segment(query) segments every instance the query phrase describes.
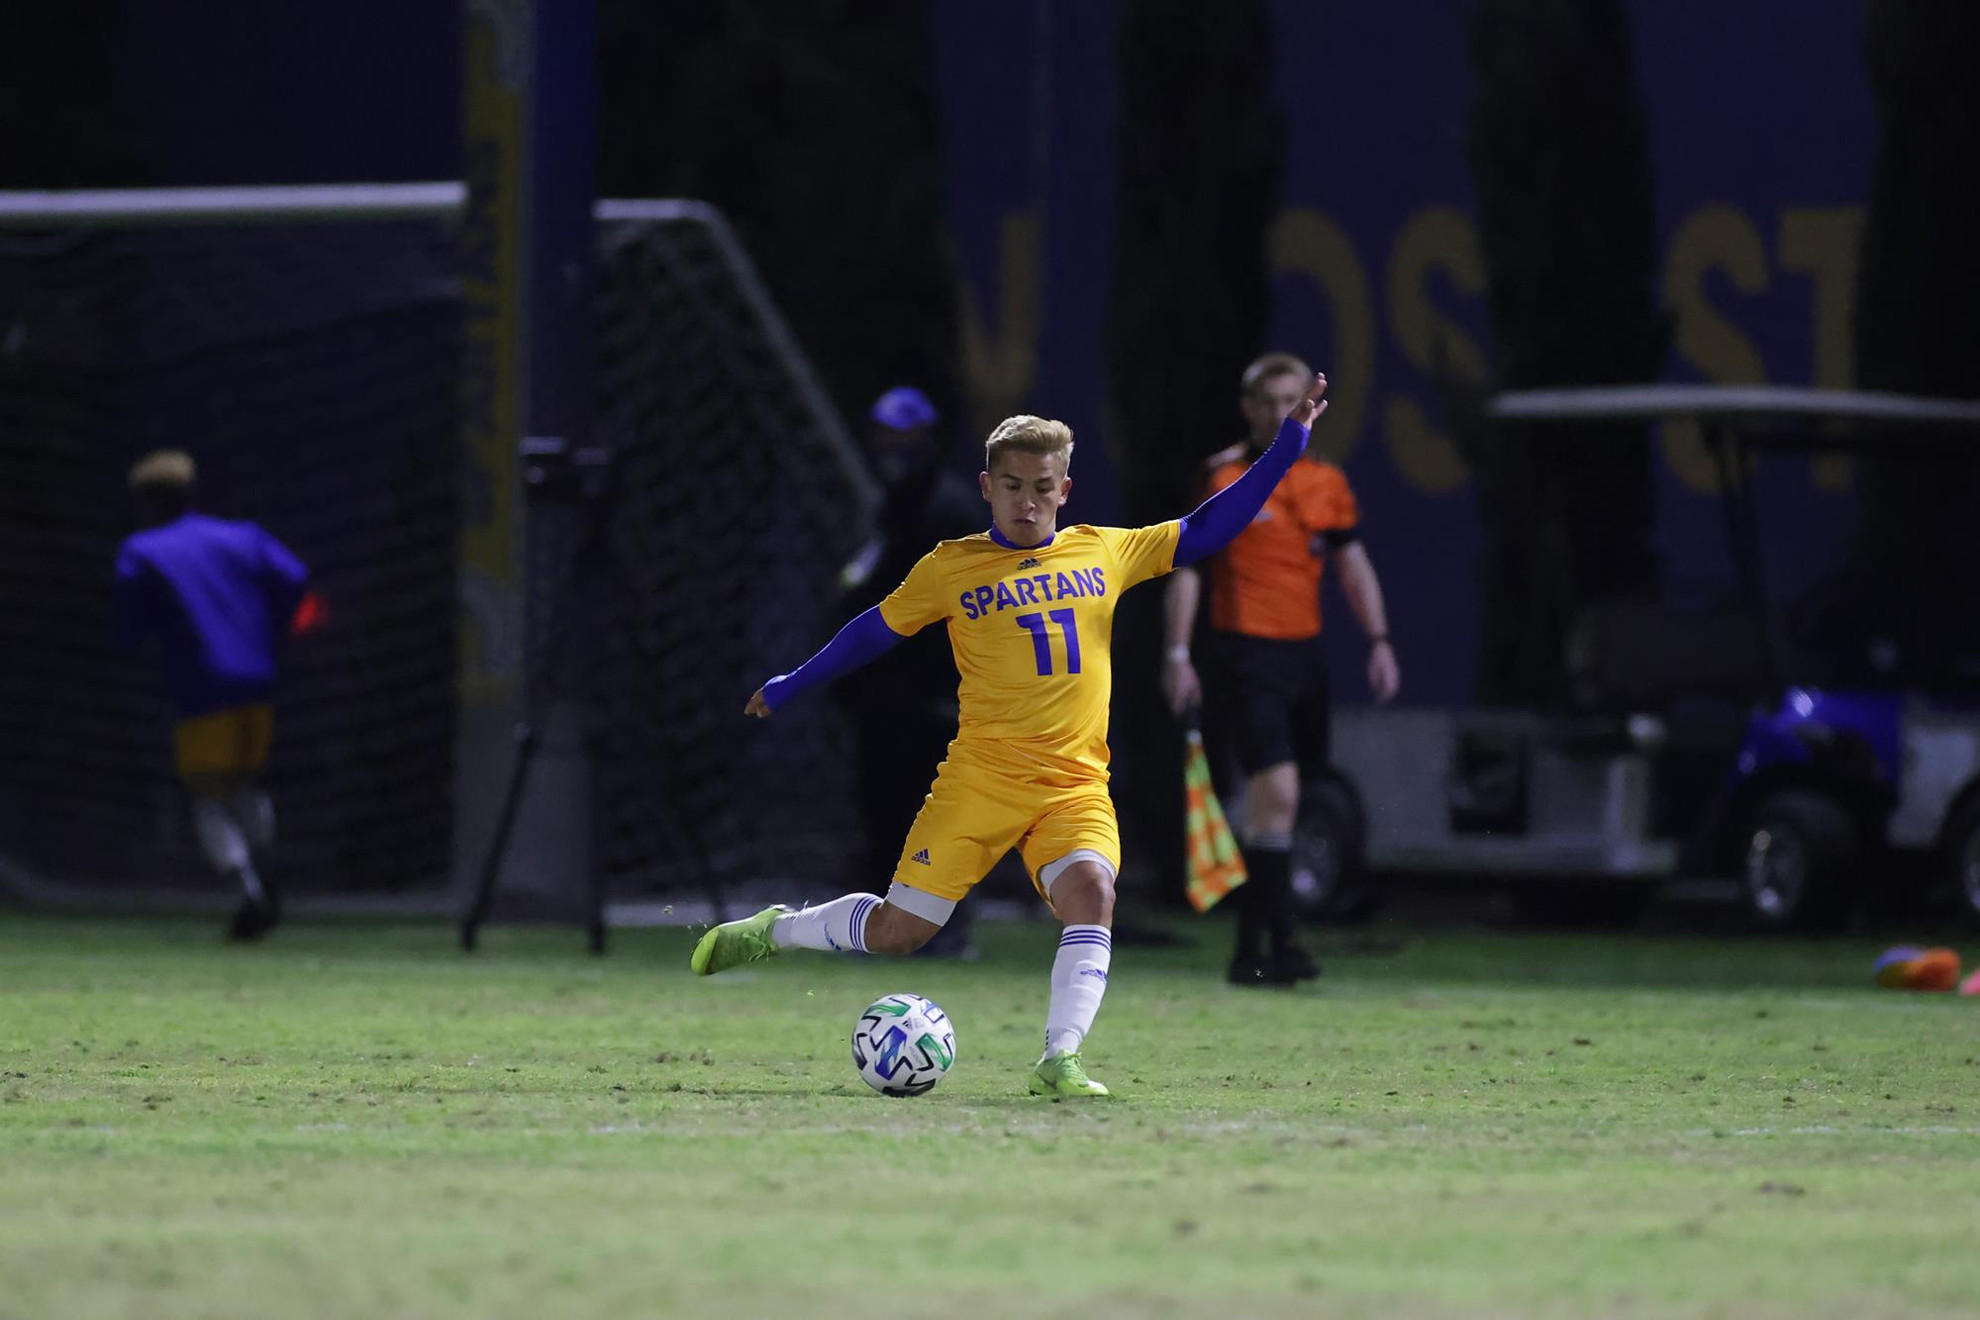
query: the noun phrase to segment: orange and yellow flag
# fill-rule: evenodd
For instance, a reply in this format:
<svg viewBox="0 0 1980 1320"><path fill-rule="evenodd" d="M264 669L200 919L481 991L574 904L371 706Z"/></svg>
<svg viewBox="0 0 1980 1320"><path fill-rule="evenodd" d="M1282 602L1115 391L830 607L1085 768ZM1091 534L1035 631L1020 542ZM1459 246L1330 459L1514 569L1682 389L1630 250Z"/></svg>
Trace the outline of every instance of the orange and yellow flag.
<svg viewBox="0 0 1980 1320"><path fill-rule="evenodd" d="M1187 897L1197 913L1205 912L1248 877L1243 861L1212 784L1209 764L1199 729L1191 728L1186 732L1185 771L1187 874Z"/></svg>

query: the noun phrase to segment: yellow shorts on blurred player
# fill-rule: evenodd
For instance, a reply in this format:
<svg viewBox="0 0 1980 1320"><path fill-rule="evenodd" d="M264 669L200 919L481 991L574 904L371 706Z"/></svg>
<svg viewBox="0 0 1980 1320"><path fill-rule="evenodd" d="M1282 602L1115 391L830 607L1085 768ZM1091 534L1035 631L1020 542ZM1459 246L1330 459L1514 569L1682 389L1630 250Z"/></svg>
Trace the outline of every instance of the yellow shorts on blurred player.
<svg viewBox="0 0 1980 1320"><path fill-rule="evenodd" d="M272 742L273 724L272 708L266 703L255 703L216 711L179 721L173 728L175 766L180 778L191 780L204 776L237 777L259 775L266 767Z"/></svg>

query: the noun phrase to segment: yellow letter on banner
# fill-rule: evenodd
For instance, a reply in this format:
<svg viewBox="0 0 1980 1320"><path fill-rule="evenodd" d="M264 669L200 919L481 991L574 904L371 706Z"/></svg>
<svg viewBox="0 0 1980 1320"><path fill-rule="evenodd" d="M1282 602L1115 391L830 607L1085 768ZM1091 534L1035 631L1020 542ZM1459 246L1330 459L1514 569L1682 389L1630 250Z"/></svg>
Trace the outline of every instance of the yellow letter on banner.
<svg viewBox="0 0 1980 1320"><path fill-rule="evenodd" d="M1460 290L1475 297L1484 292L1484 274L1476 232L1470 220L1454 207L1432 207L1412 215L1397 238L1388 269L1389 319L1404 356L1430 379L1446 371L1468 384L1484 380L1485 358L1477 343L1455 321L1440 313L1429 297L1428 282L1432 270L1443 270ZM1449 436L1436 430L1422 407L1414 400L1398 397L1384 405L1384 439L1398 468L1410 483L1426 493L1439 494L1455 489L1469 478L1468 468Z"/></svg>
<svg viewBox="0 0 1980 1320"><path fill-rule="evenodd" d="M1785 270L1809 274L1814 281L1812 381L1817 387L1847 389L1855 385L1852 338L1860 244L1864 215L1862 207L1795 207L1784 211L1781 227L1781 265ZM1841 491L1849 487L1852 467L1846 455L1817 455L1812 464L1812 477L1818 489Z"/></svg>
<svg viewBox="0 0 1980 1320"><path fill-rule="evenodd" d="M1042 278L1042 250L1039 218L1035 211L1021 211L1005 217L1001 225L997 278L996 329L992 327L981 300L965 276L962 282L962 332L964 367L977 434L986 435L1002 419L1018 411L1035 381L1041 322Z"/></svg>
<svg viewBox="0 0 1980 1320"><path fill-rule="evenodd" d="M1675 346L1677 353L1713 382L1757 383L1765 380L1764 364L1752 342L1708 301L1704 285L1706 273L1722 269L1738 290L1755 294L1767 287L1767 269L1762 239L1752 221L1734 206L1712 204L1688 217L1672 240L1664 277L1665 300L1675 314ZM1674 471L1693 489L1710 494L1719 488L1717 468L1702 442L1695 422L1665 423L1661 446Z"/></svg>
<svg viewBox="0 0 1980 1320"><path fill-rule="evenodd" d="M1310 278L1327 298L1333 313L1332 360L1321 365L1330 379L1327 453L1337 461L1346 457L1359 441L1374 377L1375 328L1368 279L1344 230L1331 217L1310 208L1287 208L1275 218L1269 237L1270 266L1275 274L1293 273Z"/></svg>

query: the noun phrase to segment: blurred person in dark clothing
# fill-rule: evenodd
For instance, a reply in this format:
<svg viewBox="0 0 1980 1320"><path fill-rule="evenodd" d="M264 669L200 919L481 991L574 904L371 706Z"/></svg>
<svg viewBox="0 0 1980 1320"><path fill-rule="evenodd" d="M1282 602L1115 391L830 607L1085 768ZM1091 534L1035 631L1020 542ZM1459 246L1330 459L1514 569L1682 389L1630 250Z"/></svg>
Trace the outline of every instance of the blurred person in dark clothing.
<svg viewBox="0 0 1980 1320"><path fill-rule="evenodd" d="M180 716L173 732L176 771L191 797L196 836L211 865L243 893L230 933L236 939L257 939L280 920L279 893L256 864L274 840L274 809L260 782L272 741L271 695L276 676L278 645L287 633L308 630L322 606L308 590L309 571L285 545L252 521L227 521L203 515L190 507L196 469L189 454L164 449L142 458L128 477L145 525L120 545L112 602L114 639L128 651L154 640L166 690Z"/></svg>
<svg viewBox="0 0 1980 1320"><path fill-rule="evenodd" d="M859 807L870 856L862 864L868 871L892 865L891 851L908 832L957 727L959 679L948 642L940 630L927 629L839 682L838 694L856 729ZM983 530L984 514L980 492L947 464L936 430L941 418L930 400L918 388L897 387L881 395L870 411L869 462L884 491L873 536L841 570L842 614L849 620L879 603L939 541L971 535ZM965 899L945 926L919 951L926 956L970 956L971 901Z"/></svg>

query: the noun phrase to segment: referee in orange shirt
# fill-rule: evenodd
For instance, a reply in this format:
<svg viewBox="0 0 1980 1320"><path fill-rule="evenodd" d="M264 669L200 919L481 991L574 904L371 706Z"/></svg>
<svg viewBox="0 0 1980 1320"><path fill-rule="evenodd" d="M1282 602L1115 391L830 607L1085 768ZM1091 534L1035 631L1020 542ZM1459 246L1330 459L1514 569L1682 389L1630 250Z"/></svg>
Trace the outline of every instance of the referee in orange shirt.
<svg viewBox="0 0 1980 1320"><path fill-rule="evenodd" d="M1240 920L1228 979L1239 985L1288 985L1318 976L1320 968L1296 942L1290 890L1290 847L1302 780L1325 777L1330 765L1329 690L1318 592L1325 563L1336 562L1343 591L1370 643L1367 678L1378 702L1393 699L1401 680L1378 578L1360 536L1358 507L1342 469L1310 455L1292 466L1251 524L1211 561L1211 625L1203 657L1206 686L1192 664L1190 645L1203 588L1198 568L1179 568L1170 578L1165 598L1164 695L1178 717L1200 701L1213 768L1222 773L1233 758L1248 777L1241 834L1248 881L1237 890ZM1312 370L1294 354L1270 353L1249 364L1241 378L1240 410L1248 426L1248 439L1213 456L1206 462L1205 495L1235 482L1266 447L1312 377Z"/></svg>

